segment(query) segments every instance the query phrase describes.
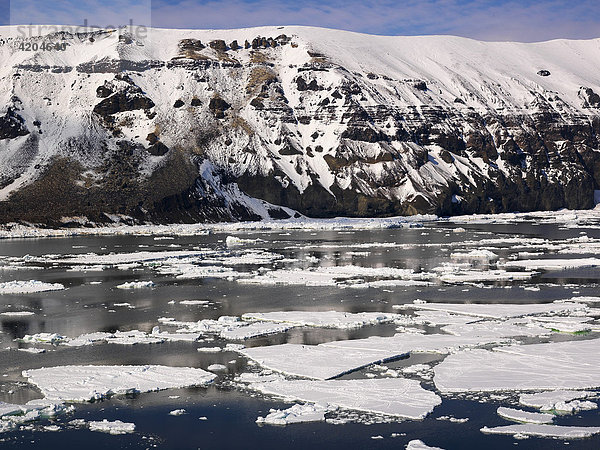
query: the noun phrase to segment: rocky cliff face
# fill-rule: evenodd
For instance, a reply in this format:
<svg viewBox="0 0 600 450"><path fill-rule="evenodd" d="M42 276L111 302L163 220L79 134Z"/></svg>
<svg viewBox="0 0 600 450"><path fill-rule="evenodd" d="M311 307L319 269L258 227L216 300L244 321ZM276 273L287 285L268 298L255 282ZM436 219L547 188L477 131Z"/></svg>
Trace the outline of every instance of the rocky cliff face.
<svg viewBox="0 0 600 450"><path fill-rule="evenodd" d="M594 207L594 191L600 189L600 41L554 41L540 44L486 43L451 37L382 37L303 27L272 27L240 30L214 31L153 30L143 39L127 29L74 34L63 32L35 38L19 38L11 27L0 32L0 220L65 224L84 216L95 223L118 220L171 222L256 219L262 217L284 218L299 213L315 217L400 215L421 213L456 214ZM29 52L20 49L23 42L66 43L66 50Z"/></svg>

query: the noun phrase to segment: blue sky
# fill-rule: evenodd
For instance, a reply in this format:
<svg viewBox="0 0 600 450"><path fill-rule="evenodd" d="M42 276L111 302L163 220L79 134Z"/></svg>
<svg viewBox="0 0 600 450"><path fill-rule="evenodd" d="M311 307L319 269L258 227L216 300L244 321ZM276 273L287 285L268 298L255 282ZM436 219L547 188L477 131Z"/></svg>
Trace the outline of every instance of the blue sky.
<svg viewBox="0 0 600 450"><path fill-rule="evenodd" d="M66 24L81 25L86 18L89 24L103 26L125 24L131 19L137 24L150 24L155 27L190 28L233 28L266 25L311 25L376 34L396 35L448 34L488 40L538 41L557 38L587 38L600 37L600 0L405 0L308 0L302 1L282 0L103 0L11 0L0 0L0 23Z"/></svg>

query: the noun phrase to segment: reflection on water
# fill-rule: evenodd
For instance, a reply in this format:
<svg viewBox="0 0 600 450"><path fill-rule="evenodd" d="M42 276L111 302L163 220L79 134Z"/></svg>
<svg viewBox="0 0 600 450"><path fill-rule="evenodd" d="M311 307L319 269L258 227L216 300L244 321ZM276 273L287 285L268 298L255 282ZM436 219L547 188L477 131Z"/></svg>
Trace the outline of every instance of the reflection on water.
<svg viewBox="0 0 600 450"><path fill-rule="evenodd" d="M229 385L235 375L249 370L246 360L234 352L200 353L197 346L224 346L226 342L218 338L211 342L195 343L176 342L148 345L94 345L78 348L43 346L47 353L31 354L16 350L26 346L14 340L27 334L54 333L73 338L85 333L139 330L150 332L162 316L189 322L254 312L285 310L332 310L352 312L394 312L392 305L409 303L417 299L446 302L518 303L547 302L579 295L596 295L600 270L592 268L545 273L524 282L476 283L451 285L437 281L428 286L400 286L356 289L333 286L248 285L225 279L178 279L173 275L159 274L151 264L83 271L52 262L39 263L43 268L0 270L0 282L15 280L35 280L63 284L68 289L44 293L0 296L0 312L31 311L36 315L17 317L0 314L0 375L0 401L23 403L40 395L25 383L20 374L23 369L73 364L156 364L205 368L214 363L227 365L227 372L219 377L218 387L160 392L78 406L76 412L64 419L135 421L138 430L135 435L111 436L68 427L61 432L19 431L5 434L12 448L52 448L56 446L100 448L112 447L145 448L156 444L161 448L303 448L321 446L333 448L402 448L411 438L447 448L506 448L514 443L513 437L485 436L478 431L480 427L507 424L494 413L499 404L447 399L426 420L372 425L299 424L282 428L255 425L256 417L267 414L269 409L290 405L268 399L255 398ZM306 268L353 265L368 267L393 267L425 273L452 261L451 252L478 247L467 243L486 239L485 247L506 260L528 249L527 240L538 238L558 241L579 237L581 229L562 229L556 225L532 226L528 224L468 225L466 232L456 233L452 224L432 224L422 228L363 231L330 231L246 232L243 238L259 240L241 249L262 249L282 255L286 259L272 263L277 268ZM158 240L145 236L80 237L53 239L0 241L0 255L11 257L97 253L209 249L226 250L226 234L216 233L202 236ZM330 341L363 338L374 335L391 336L396 332L394 325L381 325L352 330L294 328L285 333L248 340L244 345L255 346L291 343L312 345ZM402 368L409 364L437 362L442 357L434 355L413 355L407 360L386 364L391 368ZM564 445L557 441L531 439L518 442L519 448L554 448ZM151 280L157 285L151 289L122 290L115 287L125 282ZM598 411L581 412L577 425L600 425ZM600 448L600 438L571 443L570 448ZM494 239L522 237L524 246L486 242ZM471 418L461 425L435 419L444 415ZM257 265L234 265L236 271L250 274L259 270ZM489 261L473 260L471 266L477 269L487 269ZM183 300L209 300L209 305L184 305ZM599 229L585 229L589 239L600 239ZM168 416L169 410L184 408L187 413L179 417ZM365 370L345 377L364 377ZM421 326L428 334L440 329ZM384 435L385 440L371 440L374 435Z"/></svg>

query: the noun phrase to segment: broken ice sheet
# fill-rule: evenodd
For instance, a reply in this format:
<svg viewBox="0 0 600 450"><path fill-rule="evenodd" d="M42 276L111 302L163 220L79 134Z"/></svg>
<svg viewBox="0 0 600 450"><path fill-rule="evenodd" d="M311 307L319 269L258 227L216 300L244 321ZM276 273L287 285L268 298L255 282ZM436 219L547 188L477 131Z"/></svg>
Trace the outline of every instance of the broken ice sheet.
<svg viewBox="0 0 600 450"><path fill-rule="evenodd" d="M250 388L265 394L272 395L286 399L326 405L330 407L363 411L373 413L412 419L424 419L437 405L441 404L441 398L431 391L423 389L418 381L399 378L375 379L316 381L303 380L289 381L274 381L265 383L251 384Z"/></svg>
<svg viewBox="0 0 600 450"><path fill-rule="evenodd" d="M566 342L500 347L494 351L482 350L469 350L450 355L434 368L435 374L434 381L438 389L442 392L493 391L512 390L544 390L600 388L600 372L598 368L600 362L599 339Z"/></svg>
<svg viewBox="0 0 600 450"><path fill-rule="evenodd" d="M85 402L104 398L113 395L122 395L134 392L150 392L164 389L206 385L215 379L215 375L201 369L182 367L172 367L152 365L145 366L64 366L27 370L23 371L23 376L38 387L47 399L55 401L64 401Z"/></svg>
<svg viewBox="0 0 600 450"><path fill-rule="evenodd" d="M316 345L285 344L262 347L247 348L240 351L243 355L256 361L264 367L287 374L322 380L331 379L367 366L392 360L407 356L412 352L424 352L447 353L461 348L479 345L498 341L472 337L462 337L447 335L427 335L399 333L391 337L379 337L375 336L363 339L344 341L337 341Z"/></svg>
<svg viewBox="0 0 600 450"><path fill-rule="evenodd" d="M589 391L557 390L554 391L542 392L531 394L521 394L519 401L522 405L536 408L545 411L555 411L562 414L567 413L574 413L583 410L596 409L598 404L585 400L580 400L597 396L597 393Z"/></svg>
<svg viewBox="0 0 600 450"><path fill-rule="evenodd" d="M587 438L600 433L600 427L588 427L564 426L537 424L520 424L491 428L485 427L480 430L485 434L499 434L512 435L529 436L544 437L562 439L578 439Z"/></svg>

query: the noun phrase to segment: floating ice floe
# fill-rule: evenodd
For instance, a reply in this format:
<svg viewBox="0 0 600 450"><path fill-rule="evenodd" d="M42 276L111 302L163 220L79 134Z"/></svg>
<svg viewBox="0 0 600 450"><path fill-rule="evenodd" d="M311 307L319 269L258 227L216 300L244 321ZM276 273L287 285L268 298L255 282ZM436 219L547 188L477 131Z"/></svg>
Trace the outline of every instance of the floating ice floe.
<svg viewBox="0 0 600 450"><path fill-rule="evenodd" d="M235 251L226 253L203 259L202 263L213 264L218 264L226 266L253 265L261 265L272 264L276 261L289 262L296 262L296 259L284 258L284 256L280 254L264 250L254 250Z"/></svg>
<svg viewBox="0 0 600 450"><path fill-rule="evenodd" d="M454 259L474 259L489 260L493 260L498 259L498 255L488 250L482 249L474 249L467 252L454 252L450 254L450 257Z"/></svg>
<svg viewBox="0 0 600 450"><path fill-rule="evenodd" d="M486 434L499 434L508 435L529 436L544 437L562 439L576 439L587 438L600 433L600 427L586 427L564 426L537 424L520 424L491 428L485 427L480 430Z"/></svg>
<svg viewBox="0 0 600 450"><path fill-rule="evenodd" d="M247 230L251 231L262 230L365 230L398 228L420 226L424 222L439 220L436 215L416 215L410 217L372 218L345 218L323 219L298 218L283 220L263 220L256 222L243 222L208 224L204 223L194 224L148 225L117 225L111 226L51 229L19 225L11 225L0 229L0 238L37 238L46 237L134 235L139 236L193 236L206 235L213 231L235 232Z"/></svg>
<svg viewBox="0 0 600 450"><path fill-rule="evenodd" d="M168 414L172 416L180 416L186 414L186 410L184 409L177 409L169 412Z"/></svg>
<svg viewBox="0 0 600 450"><path fill-rule="evenodd" d="M433 447L426 445L423 441L419 440L410 440L406 446L406 450L445 450L439 447ZM456 233L456 228L455 231Z"/></svg>
<svg viewBox="0 0 600 450"><path fill-rule="evenodd" d="M373 268L348 265L344 266L323 267L308 269L280 269L267 272L247 278L241 278L237 281L241 283L267 285L295 285L318 286L342 286L366 283L365 278L381 278L402 280L419 281L421 282L424 276L409 269L401 269L388 267L378 268Z"/></svg>
<svg viewBox="0 0 600 450"><path fill-rule="evenodd" d="M588 323L593 319L589 317L568 317L552 316L548 317L542 316L532 317L530 320L540 326L556 332L578 334L593 331L600 331L600 326Z"/></svg>
<svg viewBox="0 0 600 450"><path fill-rule="evenodd" d="M22 342L29 343L37 343L44 344L57 345L64 342L69 339L56 333L38 333L33 335L26 335L22 338L17 340Z"/></svg>
<svg viewBox="0 0 600 450"><path fill-rule="evenodd" d="M442 392L525 390L583 389L600 387L600 372L598 368L600 362L599 339L592 340L500 347L492 351L475 349L452 354L435 367L434 381L438 389Z"/></svg>
<svg viewBox="0 0 600 450"><path fill-rule="evenodd" d="M6 312L0 313L1 316L16 317L25 317L35 315L35 313L34 312L26 311L8 311Z"/></svg>
<svg viewBox="0 0 600 450"><path fill-rule="evenodd" d="M510 272L503 270L466 270L462 269L454 272L444 273L439 276L439 279L443 282L453 284L487 282L498 281L522 281L531 279L531 278L539 273L535 272Z"/></svg>
<svg viewBox="0 0 600 450"><path fill-rule="evenodd" d="M180 388L206 385L214 380L215 375L201 369L194 368L148 365L146 366L62 366L29 370L23 371L23 375L31 383L37 386L48 400L83 402L100 399L113 395L122 395L130 393L148 392L172 388Z"/></svg>
<svg viewBox="0 0 600 450"><path fill-rule="evenodd" d="M519 337L526 336L533 337L546 335L551 333L551 330L545 327L530 323L524 323L490 320L483 320L481 321L463 324L452 324L442 327L442 331L457 336L467 336L485 338L498 338Z"/></svg>
<svg viewBox="0 0 600 450"><path fill-rule="evenodd" d="M152 281L137 281L135 282L128 282L115 286L119 289L136 289L151 288L155 286L154 282Z"/></svg>
<svg viewBox="0 0 600 450"><path fill-rule="evenodd" d="M569 300L572 302L591 303L591 304L600 303L600 297L592 296L577 296L579 297L574 297Z"/></svg>
<svg viewBox="0 0 600 450"><path fill-rule="evenodd" d="M560 270L596 267L600 266L600 259L596 258L576 258L572 259L547 259L525 260L506 261L502 265L503 267L512 268L521 268L529 270Z"/></svg>
<svg viewBox="0 0 600 450"><path fill-rule="evenodd" d="M421 419L427 416L437 405L441 404L441 398L431 391L423 389L418 381L399 378L317 381L300 380L294 381L275 381L264 383L251 384L250 388L268 395L272 395L286 399L319 404L329 407L356 410L379 414L412 419Z"/></svg>
<svg viewBox="0 0 600 450"><path fill-rule="evenodd" d="M259 241L256 239L243 239L236 236L227 236L227 237L225 241L227 247L237 247L242 246L248 244L253 244Z"/></svg>
<svg viewBox="0 0 600 450"><path fill-rule="evenodd" d="M84 334L72 339L55 333L41 333L33 335L26 335L18 341L29 343L37 343L53 345L66 345L72 347L78 347L101 343L106 344L132 345L141 344L156 344L168 341L195 341L200 338L200 334L189 334L181 333L173 334L160 332L154 327L152 335L138 330L124 331L117 331L113 333L103 332L96 332Z"/></svg>
<svg viewBox="0 0 600 450"><path fill-rule="evenodd" d="M425 310L419 310L415 312L416 319L425 323L433 325L440 325L463 324L479 320L481 318L459 314L451 314L445 311ZM404 307L400 305L394 305L393 309L399 309ZM400 308L396 307L400 306Z"/></svg>
<svg viewBox="0 0 600 450"><path fill-rule="evenodd" d="M108 433L114 435L119 435L124 434L131 433L135 431L135 423L128 423L117 420L115 421L109 421L105 419L101 421L92 421L88 422L88 426L91 431L103 432Z"/></svg>
<svg viewBox="0 0 600 450"><path fill-rule="evenodd" d="M29 422L52 418L61 413L73 410L73 406L67 406L61 402L55 402L44 399L39 399L31 401L24 405L17 405L0 402L0 433L10 431L18 426Z"/></svg>
<svg viewBox="0 0 600 450"><path fill-rule="evenodd" d="M264 417L258 417L256 423L260 424L284 426L285 425L297 423L320 422L325 420L325 415L328 410L327 407L315 404L304 404L306 405L296 404L291 407L284 410L279 410L271 409L268 415Z"/></svg>
<svg viewBox="0 0 600 450"><path fill-rule="evenodd" d="M45 349L33 348L19 348L18 351L25 352L25 353L38 354L45 353L46 351Z"/></svg>
<svg viewBox="0 0 600 450"><path fill-rule="evenodd" d="M160 318L157 320L165 326L178 327L176 334L183 333L196 333L217 335L225 339L234 340L244 340L256 337L279 333L294 327L296 325L273 323L261 323L242 321L239 317L231 316L221 316L218 320L204 319L197 322L183 322L177 321L171 318Z"/></svg>
<svg viewBox="0 0 600 450"><path fill-rule="evenodd" d="M208 370L212 372L226 372L227 370L227 366L220 364L212 364L207 367L207 371Z"/></svg>
<svg viewBox="0 0 600 450"><path fill-rule="evenodd" d="M217 353L223 351L223 348L221 347L216 346L214 347L201 347L197 348L197 351L201 353Z"/></svg>
<svg viewBox="0 0 600 450"><path fill-rule="evenodd" d="M242 315L242 320L261 321L292 324L298 326L305 326L326 328L347 329L359 328L368 325L372 325L391 322L403 316L398 314L382 313L375 312L353 313L330 311L280 311L282 312L248 313Z"/></svg>
<svg viewBox="0 0 600 450"><path fill-rule="evenodd" d="M203 266L186 263L171 263L158 268L158 273L165 275L175 275L177 279L183 279L220 278L233 279L244 275L228 267L214 266Z"/></svg>
<svg viewBox="0 0 600 450"><path fill-rule="evenodd" d="M194 342L199 340L203 336L198 333L175 333L161 332L158 326L157 326L152 329L151 337L155 337L164 341L177 342L181 341L186 342Z"/></svg>
<svg viewBox="0 0 600 450"><path fill-rule="evenodd" d="M0 283L0 294L26 294L61 290L65 290L65 285L58 283L48 283L35 280L25 281L16 280L18 281L13 281Z"/></svg>
<svg viewBox="0 0 600 450"><path fill-rule="evenodd" d="M59 262L62 264L77 265L81 264L83 265L112 266L126 264L135 264L148 263L170 259L175 259L195 257L200 257L217 253L207 249L199 251L148 251L128 253L123 253L99 255L94 253L71 255L65 258L45 258L50 260Z"/></svg>
<svg viewBox="0 0 600 450"><path fill-rule="evenodd" d="M292 324L270 323L250 323L250 324L227 329L221 331L220 336L225 339L232 340L245 340L257 337L280 333L284 332L297 326Z"/></svg>
<svg viewBox="0 0 600 450"><path fill-rule="evenodd" d="M511 421L524 423L543 424L552 423L555 416L552 414L541 413L531 412L510 408L504 407L499 407L497 410L497 414L502 417Z"/></svg>
<svg viewBox="0 0 600 450"><path fill-rule="evenodd" d="M407 356L412 352L424 352L447 353L461 348L475 346L498 341L471 337L460 337L448 335L428 335L399 333L391 337L371 337L364 339L344 341L337 341L316 345L284 344L271 346L247 348L240 351L243 355L254 360L264 367L284 373L292 375L322 380L332 379L367 366L401 358Z"/></svg>
<svg viewBox="0 0 600 450"><path fill-rule="evenodd" d="M409 309L440 311L455 314L459 314L484 318L500 319L521 317L531 315L552 314L565 313L577 311L586 311L586 305L579 303L570 303L566 302L542 304L475 304L437 303L420 302L416 303L401 305L394 305L393 308L402 310Z"/></svg>
<svg viewBox="0 0 600 450"><path fill-rule="evenodd" d="M188 306L205 306L211 303L209 300L184 300L179 302L180 304Z"/></svg>
<svg viewBox="0 0 600 450"><path fill-rule="evenodd" d="M597 404L586 400L580 400L596 396L598 395L594 392L586 391L562 390L554 390L556 391L542 392L531 394L524 394L520 396L519 402L523 405L536 408L545 411L555 411L561 413L573 413L582 410L586 410L597 409Z"/></svg>

